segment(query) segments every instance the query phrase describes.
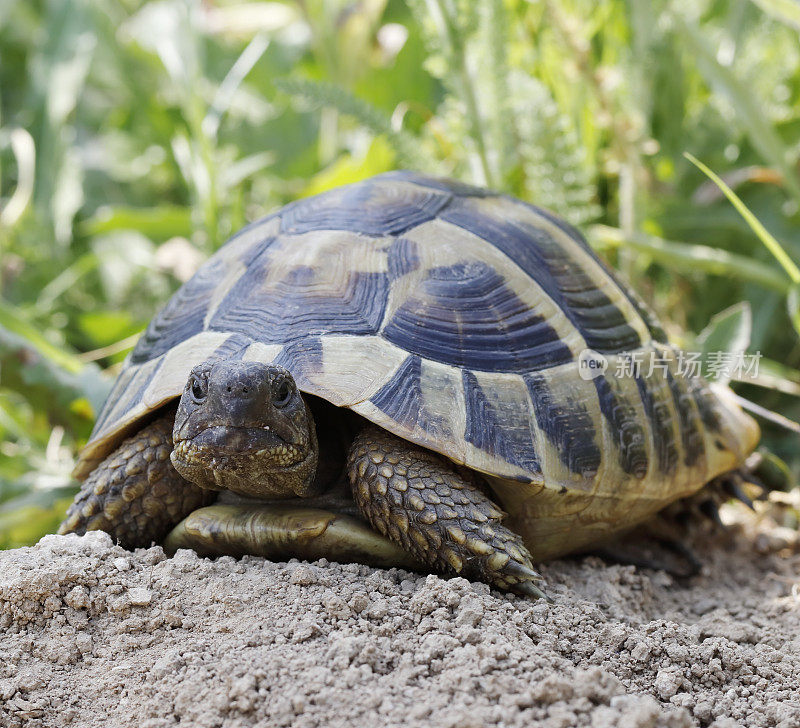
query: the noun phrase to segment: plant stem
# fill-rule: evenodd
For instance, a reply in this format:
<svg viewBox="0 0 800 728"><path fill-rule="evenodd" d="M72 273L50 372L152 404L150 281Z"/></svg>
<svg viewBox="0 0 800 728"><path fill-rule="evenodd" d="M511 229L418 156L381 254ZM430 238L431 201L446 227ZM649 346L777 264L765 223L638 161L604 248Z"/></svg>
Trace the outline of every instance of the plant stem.
<svg viewBox="0 0 800 728"><path fill-rule="evenodd" d="M483 182L490 187L495 187L497 182L494 177L489 160L488 148L485 137L482 120L480 115L472 77L469 70L465 51L463 35L457 27L449 6L444 0L428 0L434 3L442 21L441 29L445 44L450 49L456 72L460 78L462 90L462 99L466 106L473 139L475 143L484 178Z"/></svg>

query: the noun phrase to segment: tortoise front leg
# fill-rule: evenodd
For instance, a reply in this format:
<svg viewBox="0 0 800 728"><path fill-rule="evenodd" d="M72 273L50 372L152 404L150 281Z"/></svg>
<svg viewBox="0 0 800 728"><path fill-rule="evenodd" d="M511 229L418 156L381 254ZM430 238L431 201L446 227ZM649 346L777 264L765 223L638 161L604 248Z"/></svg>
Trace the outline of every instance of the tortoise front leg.
<svg viewBox="0 0 800 728"><path fill-rule="evenodd" d="M81 535L92 530L103 530L127 549L160 542L173 526L194 510L212 501L217 494L212 491L204 490L181 477L171 463L173 416L166 416L155 421L125 441L94 470L84 482L59 529L59 534L76 533Z"/></svg>
<svg viewBox="0 0 800 728"><path fill-rule="evenodd" d="M501 523L505 514L475 485L457 473L454 467L442 458L375 427L368 426L356 437L348 456L348 472L355 501L374 528L406 549L428 565L440 571L483 581L502 589L510 589L538 597L547 597L534 583L542 578L533 570L530 555L521 538Z"/></svg>

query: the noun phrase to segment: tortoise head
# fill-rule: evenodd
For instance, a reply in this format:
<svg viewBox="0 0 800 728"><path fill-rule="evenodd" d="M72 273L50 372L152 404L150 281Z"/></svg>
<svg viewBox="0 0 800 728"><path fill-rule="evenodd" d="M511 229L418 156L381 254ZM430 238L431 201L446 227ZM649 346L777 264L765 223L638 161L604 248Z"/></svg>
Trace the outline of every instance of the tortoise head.
<svg viewBox="0 0 800 728"><path fill-rule="evenodd" d="M215 490L227 489L246 496L264 498L275 498L310 495L316 471L318 448L313 418L289 371L279 366L223 359L205 362L192 369L178 406L173 432L174 449L171 455L172 464L183 477L203 488Z"/></svg>

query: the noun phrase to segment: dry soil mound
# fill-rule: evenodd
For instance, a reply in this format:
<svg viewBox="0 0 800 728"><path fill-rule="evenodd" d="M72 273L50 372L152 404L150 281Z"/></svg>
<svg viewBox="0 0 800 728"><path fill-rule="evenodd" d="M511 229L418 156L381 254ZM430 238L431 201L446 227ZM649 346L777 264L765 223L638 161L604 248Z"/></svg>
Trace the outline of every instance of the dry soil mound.
<svg viewBox="0 0 800 728"><path fill-rule="evenodd" d="M800 644L799 557L755 556L748 537L709 550L706 574L679 585L664 573L606 564L595 558L556 562L542 567L556 605L493 593L485 585L354 565L274 563L258 558L205 560L186 550L168 560L159 547L128 553L100 532L81 537L47 536L35 547L0 553L0 726L129 726L155 728L177 725L202 726L514 726L671 727L696 725L800 727Z"/></svg>

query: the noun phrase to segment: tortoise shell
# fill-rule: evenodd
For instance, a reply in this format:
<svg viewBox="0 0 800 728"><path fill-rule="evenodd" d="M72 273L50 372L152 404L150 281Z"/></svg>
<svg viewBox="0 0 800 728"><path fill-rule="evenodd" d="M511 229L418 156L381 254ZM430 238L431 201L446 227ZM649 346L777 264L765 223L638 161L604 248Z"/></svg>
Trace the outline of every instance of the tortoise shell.
<svg viewBox="0 0 800 728"><path fill-rule="evenodd" d="M350 409L395 434L487 475L508 509L541 519L543 511L528 498L545 490L574 496L551 508L580 510L602 498L616 509L650 511L697 489L716 475L739 464L758 439L756 424L702 378L682 376L664 332L636 295L618 281L573 227L541 208L478 188L407 172L392 172L290 204L239 232L199 269L153 320L126 361L83 452L76 474L83 477L150 413L181 395L191 367L208 358L225 356L280 364L292 372L301 390ZM662 362L656 376L613 376L631 357ZM583 377L577 364L587 350L608 369Z"/></svg>

